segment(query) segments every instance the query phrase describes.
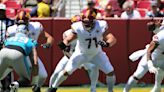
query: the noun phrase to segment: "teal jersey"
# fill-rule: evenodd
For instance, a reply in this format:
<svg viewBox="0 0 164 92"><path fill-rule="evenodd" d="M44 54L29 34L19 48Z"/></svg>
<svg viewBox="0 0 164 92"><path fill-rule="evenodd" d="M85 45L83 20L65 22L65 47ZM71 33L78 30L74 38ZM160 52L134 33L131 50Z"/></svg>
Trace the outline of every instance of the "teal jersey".
<svg viewBox="0 0 164 92"><path fill-rule="evenodd" d="M15 35L17 36L7 38L5 42L4 43L5 46L12 45L21 47L24 51L26 55L29 55L31 53L32 49L32 48L37 46L37 42L27 37L23 34L19 33L21 34Z"/></svg>

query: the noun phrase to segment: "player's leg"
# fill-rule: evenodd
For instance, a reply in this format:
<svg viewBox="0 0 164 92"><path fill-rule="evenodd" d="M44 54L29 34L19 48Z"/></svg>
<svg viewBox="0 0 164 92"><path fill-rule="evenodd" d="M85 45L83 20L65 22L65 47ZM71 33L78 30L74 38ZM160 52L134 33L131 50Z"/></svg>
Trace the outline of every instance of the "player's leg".
<svg viewBox="0 0 164 92"><path fill-rule="evenodd" d="M87 63L83 64L85 69L87 72L89 76L91 83L91 87L90 92L96 92L96 86L98 79L99 75L99 71L98 67L94 64L90 63Z"/></svg>
<svg viewBox="0 0 164 92"><path fill-rule="evenodd" d="M2 87L3 91L9 91L10 89L9 85L10 85L13 80L13 77L11 71L12 73L12 69L11 68L7 68L4 74L6 75L3 75L7 77L3 77L5 78L0 82L2 83Z"/></svg>
<svg viewBox="0 0 164 92"><path fill-rule="evenodd" d="M106 54L107 53L101 52L99 53L98 53L92 61L95 61L92 63L95 63L106 75L106 79L108 90L108 92L113 92L113 89L116 79L114 72L113 66L111 64Z"/></svg>
<svg viewBox="0 0 164 92"><path fill-rule="evenodd" d="M8 71L7 67L8 68L8 66L9 64L6 63L9 63L8 60L6 60L8 55L8 52L7 53L8 49L2 49L0 53L0 80L4 79L11 71ZM4 84L2 84L2 89L3 91L9 91L9 84L5 86ZM10 69L9 70L10 70ZM7 89L7 90L6 90Z"/></svg>
<svg viewBox="0 0 164 92"><path fill-rule="evenodd" d="M50 78L49 87L51 87L56 79L60 71L64 70L65 67L68 61L68 57L64 56L62 58L57 65L53 73Z"/></svg>
<svg viewBox="0 0 164 92"><path fill-rule="evenodd" d="M23 55L19 58L17 59L19 60L15 60L14 58L13 63L13 68L17 74L21 79L19 80L26 80L30 81L31 75L31 69L29 64L28 66L28 64L25 57ZM24 86L23 81L15 81L13 82L12 82L10 86L11 88L11 92L16 92L17 89L18 91L19 84L21 87L23 83ZM17 54L19 54L18 52Z"/></svg>
<svg viewBox="0 0 164 92"><path fill-rule="evenodd" d="M67 79L67 77L73 73L83 62L81 61L86 61L86 58L82 55L79 53L75 53L75 51L69 60L65 67L65 69L60 72L59 72L58 76L57 76L55 81L52 86L52 88L49 88L48 92L56 92L56 91L58 87L63 81Z"/></svg>
<svg viewBox="0 0 164 92"><path fill-rule="evenodd" d="M155 84L152 90L150 91L153 92L161 92L161 84L164 77L164 71L163 70L159 68L156 74L155 75Z"/></svg>
<svg viewBox="0 0 164 92"><path fill-rule="evenodd" d="M45 69L44 65L41 60L38 58L38 67L39 67L39 72L37 76L35 76L32 78L32 85L34 86L32 88L33 89L33 92L41 92L39 91L41 86L44 84L48 75L46 69ZM37 90L38 90L38 91Z"/></svg>
<svg viewBox="0 0 164 92"><path fill-rule="evenodd" d="M134 85L140 80L138 79L141 79L148 71L147 61L146 58L147 60L146 55L143 57L142 57L141 61L140 61L136 70L133 75L129 77L128 81L125 86L123 90L123 92L129 92L130 90L133 86Z"/></svg>

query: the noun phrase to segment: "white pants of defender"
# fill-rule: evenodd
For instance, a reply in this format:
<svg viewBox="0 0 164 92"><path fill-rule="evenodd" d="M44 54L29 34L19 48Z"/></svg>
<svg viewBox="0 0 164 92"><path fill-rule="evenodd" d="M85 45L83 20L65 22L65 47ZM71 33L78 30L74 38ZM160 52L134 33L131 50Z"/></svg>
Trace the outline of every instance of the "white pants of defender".
<svg viewBox="0 0 164 92"><path fill-rule="evenodd" d="M110 61L107 56L105 52L101 51L94 55L90 55L82 53L77 52L75 51L70 58L66 66L65 65L65 70L70 74L71 74L78 68L83 64L90 63L92 63L96 65L101 70L106 74L110 73L110 72L114 71L114 69L110 62Z"/></svg>

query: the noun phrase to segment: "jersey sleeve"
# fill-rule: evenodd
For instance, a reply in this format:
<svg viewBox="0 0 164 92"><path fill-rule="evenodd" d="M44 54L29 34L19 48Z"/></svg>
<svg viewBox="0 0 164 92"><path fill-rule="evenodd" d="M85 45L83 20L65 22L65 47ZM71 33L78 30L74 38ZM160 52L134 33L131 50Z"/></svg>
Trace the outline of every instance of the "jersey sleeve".
<svg viewBox="0 0 164 92"><path fill-rule="evenodd" d="M76 22L72 24L71 27L73 33L77 33L77 30L79 25L78 24L80 23Z"/></svg>
<svg viewBox="0 0 164 92"><path fill-rule="evenodd" d="M100 22L100 26L102 30L103 34L108 28L108 25L106 21L102 20Z"/></svg>
<svg viewBox="0 0 164 92"><path fill-rule="evenodd" d="M43 25L39 22L35 22L35 27L34 25L35 29L36 30L43 31Z"/></svg>
<svg viewBox="0 0 164 92"><path fill-rule="evenodd" d="M37 41L36 40L32 40L33 46L33 47L37 47L38 45Z"/></svg>
<svg viewBox="0 0 164 92"><path fill-rule="evenodd" d="M65 38L72 33L72 29L70 29L66 30L63 34L63 40Z"/></svg>

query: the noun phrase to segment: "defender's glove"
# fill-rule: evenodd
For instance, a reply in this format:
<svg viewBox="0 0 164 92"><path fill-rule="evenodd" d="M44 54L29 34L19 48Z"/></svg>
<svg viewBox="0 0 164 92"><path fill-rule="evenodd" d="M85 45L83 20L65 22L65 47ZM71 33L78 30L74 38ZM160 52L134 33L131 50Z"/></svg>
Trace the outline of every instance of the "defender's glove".
<svg viewBox="0 0 164 92"><path fill-rule="evenodd" d="M109 47L110 44L104 41L99 41L97 44L101 45L103 47Z"/></svg>
<svg viewBox="0 0 164 92"><path fill-rule="evenodd" d="M148 69L150 73L155 73L153 74L157 73L157 68L154 67L152 60L148 60L147 62L148 66Z"/></svg>
<svg viewBox="0 0 164 92"><path fill-rule="evenodd" d="M63 42L60 42L58 45L59 48L64 51L69 52L70 50L70 46L65 45Z"/></svg>
<svg viewBox="0 0 164 92"><path fill-rule="evenodd" d="M50 48L51 46L51 44L49 43L44 43L46 44L42 44L40 45L44 48Z"/></svg>

